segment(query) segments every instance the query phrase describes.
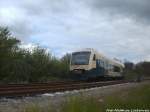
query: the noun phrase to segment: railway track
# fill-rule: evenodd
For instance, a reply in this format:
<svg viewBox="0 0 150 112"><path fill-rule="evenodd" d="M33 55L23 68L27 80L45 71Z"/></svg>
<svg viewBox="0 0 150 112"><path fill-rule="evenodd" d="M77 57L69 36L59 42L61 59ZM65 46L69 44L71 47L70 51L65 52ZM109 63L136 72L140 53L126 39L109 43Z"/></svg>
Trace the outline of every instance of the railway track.
<svg viewBox="0 0 150 112"><path fill-rule="evenodd" d="M98 82L83 82L79 81L81 82L76 81L60 82L43 83L31 84L14 84L0 85L0 97L11 97L26 96L37 95L35 94L52 93L57 92L76 90L89 88L98 87L112 85L126 83L130 82L128 81L122 80L118 80L116 81L106 81L100 82L102 81Z"/></svg>

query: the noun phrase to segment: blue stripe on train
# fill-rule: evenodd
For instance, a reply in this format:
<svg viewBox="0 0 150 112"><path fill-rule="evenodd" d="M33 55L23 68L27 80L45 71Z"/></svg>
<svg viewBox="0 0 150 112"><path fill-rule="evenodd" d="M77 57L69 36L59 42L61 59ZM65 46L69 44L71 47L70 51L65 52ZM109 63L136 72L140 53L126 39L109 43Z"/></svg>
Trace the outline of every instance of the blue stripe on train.
<svg viewBox="0 0 150 112"><path fill-rule="evenodd" d="M105 75L105 69L104 68L100 66L99 60L96 60L96 68L94 68L90 70L86 71L82 74L74 74L75 77L73 78L80 79L83 80L81 79L85 80L89 78L102 77Z"/></svg>
<svg viewBox="0 0 150 112"><path fill-rule="evenodd" d="M86 75L89 77L95 77L104 76L105 72L105 69L104 68L100 66L99 60L96 60L96 68L94 68L88 71L86 71Z"/></svg>

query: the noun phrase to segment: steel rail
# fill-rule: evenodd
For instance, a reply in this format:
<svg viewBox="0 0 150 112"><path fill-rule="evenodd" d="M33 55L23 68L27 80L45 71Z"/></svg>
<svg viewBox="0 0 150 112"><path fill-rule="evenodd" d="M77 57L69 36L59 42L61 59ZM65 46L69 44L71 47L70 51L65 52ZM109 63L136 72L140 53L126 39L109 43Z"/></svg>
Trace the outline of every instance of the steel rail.
<svg viewBox="0 0 150 112"><path fill-rule="evenodd" d="M92 82L73 82L75 81L71 82L57 83L53 83L37 84L29 84L28 86L28 84L20 86L21 85L7 86L5 85L4 87L0 86L0 97L7 97L24 96L33 95L45 93L51 93L65 91L77 90L81 89L97 87L112 85L117 84L127 83L130 81L120 80L116 80L114 81Z"/></svg>

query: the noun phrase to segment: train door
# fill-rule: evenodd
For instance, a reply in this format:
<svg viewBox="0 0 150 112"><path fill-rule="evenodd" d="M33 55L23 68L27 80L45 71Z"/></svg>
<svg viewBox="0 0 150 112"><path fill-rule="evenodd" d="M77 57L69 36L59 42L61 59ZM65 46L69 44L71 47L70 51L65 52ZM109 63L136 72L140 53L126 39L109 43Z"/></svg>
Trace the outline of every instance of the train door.
<svg viewBox="0 0 150 112"><path fill-rule="evenodd" d="M96 68L96 55L94 54L92 58L92 68Z"/></svg>
<svg viewBox="0 0 150 112"><path fill-rule="evenodd" d="M97 59L96 62L96 67L97 75L100 76L104 76L105 75L104 62L103 60L99 59Z"/></svg>

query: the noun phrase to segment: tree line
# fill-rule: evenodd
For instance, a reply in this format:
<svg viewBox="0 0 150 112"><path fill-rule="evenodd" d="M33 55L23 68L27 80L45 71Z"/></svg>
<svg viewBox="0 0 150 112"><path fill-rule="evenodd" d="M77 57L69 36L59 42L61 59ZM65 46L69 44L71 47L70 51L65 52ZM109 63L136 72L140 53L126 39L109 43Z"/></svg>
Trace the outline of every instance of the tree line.
<svg viewBox="0 0 150 112"><path fill-rule="evenodd" d="M54 79L62 78L66 78L68 77L69 67L69 60L70 56L71 55L67 54L60 59L58 59L54 56L50 55L52 54L45 51L47 50L40 47L39 46L34 48L32 51L27 49L21 48L19 46L21 42L13 36L11 35L10 31L6 28L0 27L0 83L21 83L40 82L45 82Z"/></svg>
<svg viewBox="0 0 150 112"><path fill-rule="evenodd" d="M45 51L47 50L46 49L39 47L35 47L32 51L27 49L21 48L19 47L21 43L21 41L12 36L8 28L2 27L0 27L0 83L25 83L42 82L46 82L52 80L63 79L67 79L69 76L69 72L70 54L65 55L60 59L57 58L50 53ZM140 62L136 64L135 64L131 62L125 62L125 68L124 73L126 78L126 76L129 78L136 76L150 76L150 62Z"/></svg>
<svg viewBox="0 0 150 112"><path fill-rule="evenodd" d="M140 62L136 64L135 64L131 62L127 62L123 63L125 64L124 74L127 79L133 79L142 80L140 79L150 77L150 62L146 61L141 61L143 62Z"/></svg>

